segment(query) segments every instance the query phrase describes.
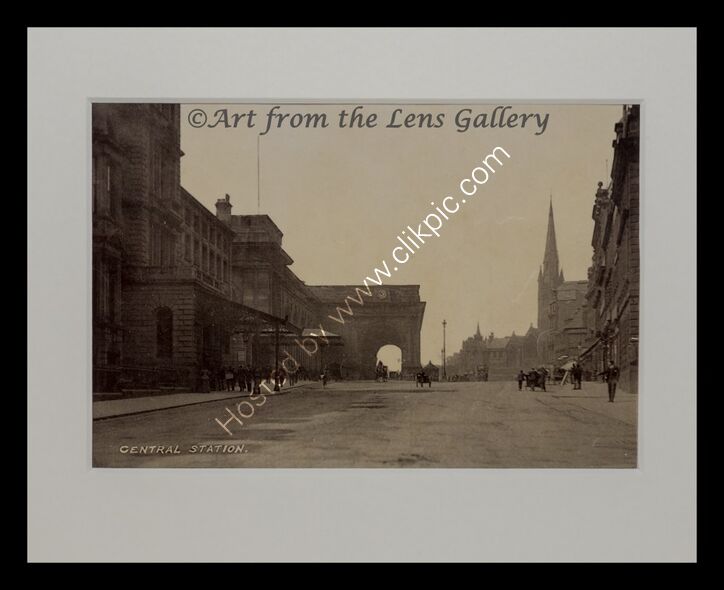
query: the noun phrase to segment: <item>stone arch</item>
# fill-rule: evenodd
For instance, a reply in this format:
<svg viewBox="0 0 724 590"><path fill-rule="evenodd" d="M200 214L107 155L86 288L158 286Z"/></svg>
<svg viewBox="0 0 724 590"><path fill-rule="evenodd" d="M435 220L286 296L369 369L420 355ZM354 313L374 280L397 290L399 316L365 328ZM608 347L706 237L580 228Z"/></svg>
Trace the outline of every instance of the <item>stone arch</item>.
<svg viewBox="0 0 724 590"><path fill-rule="evenodd" d="M399 372L401 368L402 349L398 346L393 344L385 344L379 348L376 355L379 363L380 359L386 367L387 366L390 372Z"/></svg>
<svg viewBox="0 0 724 590"><path fill-rule="evenodd" d="M409 340L399 328L390 322L368 322L362 331L359 348L360 378L365 379L373 379L375 375L375 368L377 361L377 354L380 348L386 345L395 345L401 350L402 370L405 370L406 365L410 365L410 359L412 352Z"/></svg>
<svg viewBox="0 0 724 590"><path fill-rule="evenodd" d="M343 355L346 372L345 379L374 379L377 352L381 346L391 343L402 350L402 373L408 377L420 370L420 333L425 306L419 295L419 285L389 285L381 287L369 288L365 285L311 286L310 290L320 302L320 318L325 329L341 337L343 345L337 354Z"/></svg>

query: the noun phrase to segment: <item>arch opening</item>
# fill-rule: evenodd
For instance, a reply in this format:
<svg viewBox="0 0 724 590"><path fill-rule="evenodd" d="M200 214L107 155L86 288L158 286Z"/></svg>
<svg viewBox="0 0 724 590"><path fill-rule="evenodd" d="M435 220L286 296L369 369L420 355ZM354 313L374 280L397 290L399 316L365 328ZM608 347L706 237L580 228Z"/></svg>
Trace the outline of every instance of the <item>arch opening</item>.
<svg viewBox="0 0 724 590"><path fill-rule="evenodd" d="M394 377L399 375L402 367L402 350L398 345L388 344L379 348L376 354L376 366L381 362L387 369L389 377Z"/></svg>

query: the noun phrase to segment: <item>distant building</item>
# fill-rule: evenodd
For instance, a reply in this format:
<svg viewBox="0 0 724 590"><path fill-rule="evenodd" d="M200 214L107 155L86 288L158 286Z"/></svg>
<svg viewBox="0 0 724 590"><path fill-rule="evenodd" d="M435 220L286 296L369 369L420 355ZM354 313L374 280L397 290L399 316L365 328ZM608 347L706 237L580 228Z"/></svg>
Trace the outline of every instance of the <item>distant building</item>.
<svg viewBox="0 0 724 590"><path fill-rule="evenodd" d="M587 298L591 311L589 323L593 332L583 356L584 365L590 372L600 372L612 359L621 369L620 386L627 391L635 394L638 390L639 302L639 124L640 110L638 105L626 105L623 110L623 117L615 126L616 138L613 142L614 154L610 185L606 188L599 182L592 214L595 223L592 241L593 251L592 265L589 269L589 282Z"/></svg>
<svg viewBox="0 0 724 590"><path fill-rule="evenodd" d="M478 324L475 333L462 342L461 349L446 359L446 373L450 376L456 375L460 376L467 375L474 375L479 367L482 367L485 361L485 342L483 338Z"/></svg>
<svg viewBox="0 0 724 590"><path fill-rule="evenodd" d="M556 329L554 336L550 341L553 346L553 364L561 364L579 357L589 334L588 318L589 314L586 297L589 282L585 280L578 281L565 281L559 285L555 291L555 299L551 304L549 312L552 319L552 324Z"/></svg>
<svg viewBox="0 0 724 590"><path fill-rule="evenodd" d="M540 364L558 366L578 357L589 334L587 300L587 280L565 281L563 270L560 267L557 246L552 199L549 207L548 224L543 263L539 271L538 284L538 322L539 334L538 351Z"/></svg>
<svg viewBox="0 0 724 590"><path fill-rule="evenodd" d="M464 341L460 351L447 358L447 370L448 376L456 376L472 380L479 379L482 371L487 370L488 380L511 380L521 368L529 368L538 364L537 343L539 331L531 325L525 335L519 336L513 332L510 336L502 337L497 337L491 332L485 339L481 334L479 324L475 334Z"/></svg>

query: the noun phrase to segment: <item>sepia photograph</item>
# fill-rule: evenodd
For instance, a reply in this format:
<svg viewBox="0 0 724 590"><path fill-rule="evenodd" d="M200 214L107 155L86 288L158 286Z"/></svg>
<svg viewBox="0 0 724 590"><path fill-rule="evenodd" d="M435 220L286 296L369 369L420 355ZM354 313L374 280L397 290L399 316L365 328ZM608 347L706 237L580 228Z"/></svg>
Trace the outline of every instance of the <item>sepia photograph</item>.
<svg viewBox="0 0 724 590"><path fill-rule="evenodd" d="M636 468L638 464L639 324L639 168L641 105L637 103L333 102L197 103L176 100L150 101L93 101L90 111L92 242L92 462L93 468Z"/></svg>
<svg viewBox="0 0 724 590"><path fill-rule="evenodd" d="M667 563L700 561L697 362L698 34L697 27L423 27L32 27L28 28L27 563Z"/></svg>

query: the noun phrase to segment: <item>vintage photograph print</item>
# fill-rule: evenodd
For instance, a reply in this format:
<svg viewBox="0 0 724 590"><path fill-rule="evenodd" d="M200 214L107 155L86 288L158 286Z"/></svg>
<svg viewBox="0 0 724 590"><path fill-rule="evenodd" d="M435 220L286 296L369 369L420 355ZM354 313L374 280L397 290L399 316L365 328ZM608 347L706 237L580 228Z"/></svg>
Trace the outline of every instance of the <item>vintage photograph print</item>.
<svg viewBox="0 0 724 590"><path fill-rule="evenodd" d="M103 468L631 468L637 467L639 306L639 104L313 102L253 103L241 101L231 104L93 102L91 110L92 301L92 466Z"/></svg>

